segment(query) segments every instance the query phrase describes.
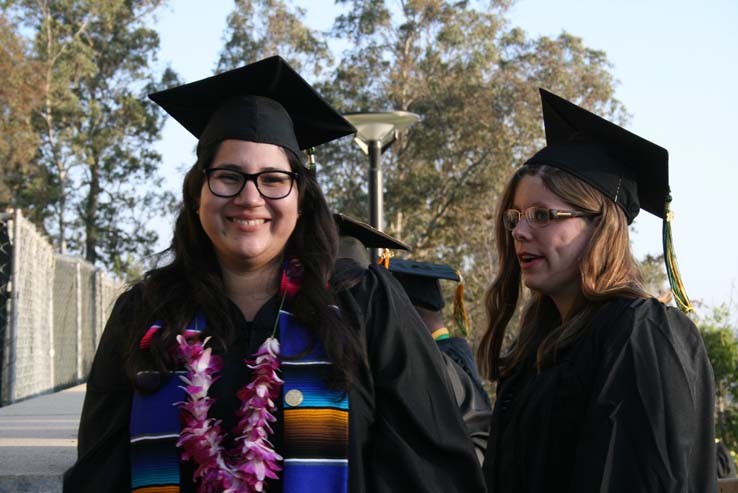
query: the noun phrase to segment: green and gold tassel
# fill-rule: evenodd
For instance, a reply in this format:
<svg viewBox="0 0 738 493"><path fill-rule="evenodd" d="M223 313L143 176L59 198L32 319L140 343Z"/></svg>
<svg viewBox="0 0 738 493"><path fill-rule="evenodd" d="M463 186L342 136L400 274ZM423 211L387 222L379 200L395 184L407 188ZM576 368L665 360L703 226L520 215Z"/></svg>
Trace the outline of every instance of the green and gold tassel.
<svg viewBox="0 0 738 493"><path fill-rule="evenodd" d="M686 313L695 312L692 306L685 289L678 269L676 256L674 252L671 228L671 223L674 216L670 208L671 198L668 194L665 205L665 214L662 233L663 241L664 257L668 279L677 304L682 311Z"/></svg>
<svg viewBox="0 0 738 493"><path fill-rule="evenodd" d="M308 170L312 170L316 171L315 148L313 147L309 147L306 151L307 157L307 161L306 166Z"/></svg>

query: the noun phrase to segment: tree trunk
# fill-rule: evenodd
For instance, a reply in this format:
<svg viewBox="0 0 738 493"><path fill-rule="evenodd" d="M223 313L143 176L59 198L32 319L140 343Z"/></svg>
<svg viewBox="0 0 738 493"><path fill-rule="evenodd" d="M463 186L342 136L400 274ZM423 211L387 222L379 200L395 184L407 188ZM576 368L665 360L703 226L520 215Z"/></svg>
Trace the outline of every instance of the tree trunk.
<svg viewBox="0 0 738 493"><path fill-rule="evenodd" d="M86 260L94 264L97 259L97 254L96 250L98 238L98 228L96 212L100 193L100 184L99 167L96 160L89 168L90 174L90 182L88 194L86 202L84 218L85 236L85 256Z"/></svg>

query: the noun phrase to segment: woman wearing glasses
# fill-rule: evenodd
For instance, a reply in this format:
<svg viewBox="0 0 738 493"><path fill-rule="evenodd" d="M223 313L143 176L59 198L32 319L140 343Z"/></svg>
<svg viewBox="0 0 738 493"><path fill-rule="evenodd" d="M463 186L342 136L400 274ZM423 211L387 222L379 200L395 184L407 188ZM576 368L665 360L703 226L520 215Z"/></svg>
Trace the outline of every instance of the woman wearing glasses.
<svg viewBox="0 0 738 493"><path fill-rule="evenodd" d="M65 491L208 492L295 492L484 491L483 478L472 447L445 382L441 358L400 287L384 269L335 264L337 245L336 227L314 175L299 158L303 150L356 131L278 56L212 77L150 96L198 138L197 161L184 178L183 201L176 223L168 264L151 271L118 300L101 340L89 378L79 433L79 460L65 477Z"/></svg>
<svg viewBox="0 0 738 493"><path fill-rule="evenodd" d="M668 204L667 151L546 91L541 91L548 145L518 169L503 192L496 222L500 268L485 297L489 323L478 352L481 371L498 385L484 470L489 492L716 492L714 443L712 371L699 334L689 319L675 308L669 307L645 292L629 244L628 225L642 208L669 221ZM668 221L665 229L667 270L675 288L676 301L682 308L691 309L674 266ZM520 323L515 333L508 329L516 312ZM524 286L529 289L525 304L518 310Z"/></svg>

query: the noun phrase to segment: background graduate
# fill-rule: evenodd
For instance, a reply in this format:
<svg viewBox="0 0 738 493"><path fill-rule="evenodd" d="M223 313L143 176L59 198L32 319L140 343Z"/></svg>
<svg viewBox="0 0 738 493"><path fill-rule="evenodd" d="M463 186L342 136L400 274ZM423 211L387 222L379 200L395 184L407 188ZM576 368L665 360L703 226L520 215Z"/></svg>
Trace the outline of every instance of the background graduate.
<svg viewBox="0 0 738 493"><path fill-rule="evenodd" d="M303 164L300 151L356 131L280 58L275 57L150 96L198 138L197 161L185 176L182 200L167 265L153 270L118 299L101 340L89 378L79 432L79 459L65 477L65 492L179 491L186 492L298 492L483 491L483 476L455 405L445 387L434 383L445 378L441 358L398 283L383 269L336 266L337 236L334 221L312 171Z"/></svg>
<svg viewBox="0 0 738 493"><path fill-rule="evenodd" d="M478 373L473 354L469 345L463 337L451 337L446 325L443 311L445 301L439 280L444 279L460 283L454 297L454 316L456 323L464 333L468 333L468 321L463 306L463 291L460 274L448 265L402 259L390 259L389 269L400 282L442 354L454 395L468 433L475 447L480 463L483 462L489 435L491 408L489 400Z"/></svg>
<svg viewBox="0 0 738 493"><path fill-rule="evenodd" d="M713 375L703 343L693 323L681 312L658 301L643 290L638 268L630 249L628 226L641 208L664 219L667 271L679 305L689 310L689 302L681 286L671 250L667 151L551 93L541 90L547 145L514 173L502 195L495 225L500 268L485 297L489 323L477 356L482 374L498 382L484 472L490 492L716 492ZM520 304L523 285L531 291L510 344L505 344L511 319Z"/></svg>

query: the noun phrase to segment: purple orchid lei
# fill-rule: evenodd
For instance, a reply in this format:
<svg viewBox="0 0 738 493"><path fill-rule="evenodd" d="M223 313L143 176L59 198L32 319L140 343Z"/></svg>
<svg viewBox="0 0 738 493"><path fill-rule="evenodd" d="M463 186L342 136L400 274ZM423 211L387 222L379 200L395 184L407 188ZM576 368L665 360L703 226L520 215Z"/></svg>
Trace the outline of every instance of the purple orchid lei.
<svg viewBox="0 0 738 493"><path fill-rule="evenodd" d="M236 414L241 418L233 431L236 435L234 447L226 451L222 445L224 437L219 420L209 419L208 414L214 400L208 396L209 389L218 378L217 373L223 368L222 358L212 354L211 348L205 348L209 338L202 341L186 334L177 336L179 354L187 371L187 375L180 377L185 384L186 400L179 404L183 423L177 446L182 448L182 460L195 460L198 466L193 476L194 481L200 481L198 493L248 493L265 491L265 479L277 479L282 458L274 449L268 437L274 432L270 424L276 420L273 413L276 409L275 401L280 395L283 382L277 374L280 363L280 343L273 335L266 339L252 358L244 361L253 372L251 381L236 393L242 404ZM283 272L280 287L282 297L281 310L285 297L294 297L301 287L302 269L297 259L288 259ZM278 316L274 326L276 332Z"/></svg>

